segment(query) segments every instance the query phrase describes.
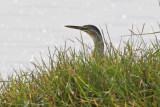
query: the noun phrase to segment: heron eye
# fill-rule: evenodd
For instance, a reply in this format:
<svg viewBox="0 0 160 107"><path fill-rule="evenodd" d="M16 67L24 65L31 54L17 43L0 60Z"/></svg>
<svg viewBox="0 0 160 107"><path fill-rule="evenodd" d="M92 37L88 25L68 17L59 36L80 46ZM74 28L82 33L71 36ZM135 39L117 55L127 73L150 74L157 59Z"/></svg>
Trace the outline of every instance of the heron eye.
<svg viewBox="0 0 160 107"><path fill-rule="evenodd" d="M82 27L88 29L88 27L86 26Z"/></svg>

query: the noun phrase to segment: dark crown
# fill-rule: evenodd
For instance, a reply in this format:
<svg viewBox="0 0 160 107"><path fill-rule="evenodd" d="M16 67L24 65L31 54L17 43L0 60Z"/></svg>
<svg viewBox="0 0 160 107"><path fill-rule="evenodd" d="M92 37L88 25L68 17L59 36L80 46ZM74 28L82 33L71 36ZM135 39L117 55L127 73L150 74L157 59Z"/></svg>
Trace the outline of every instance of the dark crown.
<svg viewBox="0 0 160 107"><path fill-rule="evenodd" d="M91 29L95 31L101 35L100 31L96 26L92 25L85 25L82 27L88 27L86 28Z"/></svg>

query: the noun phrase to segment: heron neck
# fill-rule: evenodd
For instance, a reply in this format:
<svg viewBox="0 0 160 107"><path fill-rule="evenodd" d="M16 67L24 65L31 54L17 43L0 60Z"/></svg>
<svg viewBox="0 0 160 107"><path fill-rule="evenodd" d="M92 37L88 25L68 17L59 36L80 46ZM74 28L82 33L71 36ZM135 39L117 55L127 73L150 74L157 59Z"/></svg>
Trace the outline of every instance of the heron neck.
<svg viewBox="0 0 160 107"><path fill-rule="evenodd" d="M102 38L101 34L100 36L97 36L101 38L92 38L94 43L94 54L97 53L99 54L97 55L103 55L104 51L104 44L102 39L101 36Z"/></svg>

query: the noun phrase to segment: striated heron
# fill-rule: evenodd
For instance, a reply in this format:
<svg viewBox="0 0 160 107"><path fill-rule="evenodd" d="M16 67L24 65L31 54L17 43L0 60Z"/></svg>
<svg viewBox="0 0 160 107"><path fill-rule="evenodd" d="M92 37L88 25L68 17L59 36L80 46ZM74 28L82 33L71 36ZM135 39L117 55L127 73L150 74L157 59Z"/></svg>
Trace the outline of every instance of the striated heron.
<svg viewBox="0 0 160 107"><path fill-rule="evenodd" d="M94 25L90 25L78 26L66 25L65 27L76 29L86 32L88 35L89 33L89 36L93 39L94 45L94 51L92 53L93 56L98 55L99 56L103 56L104 55L103 51L104 53L104 45L103 41L102 36L99 29L95 26Z"/></svg>

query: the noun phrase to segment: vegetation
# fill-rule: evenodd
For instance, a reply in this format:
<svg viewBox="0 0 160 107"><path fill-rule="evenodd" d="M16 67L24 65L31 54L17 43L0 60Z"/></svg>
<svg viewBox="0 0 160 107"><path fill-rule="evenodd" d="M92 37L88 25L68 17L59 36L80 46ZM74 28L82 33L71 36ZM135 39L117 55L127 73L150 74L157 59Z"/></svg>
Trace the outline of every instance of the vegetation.
<svg viewBox="0 0 160 107"><path fill-rule="evenodd" d="M150 106L160 107L160 44L155 35L155 41L151 42L148 47L140 34L135 37L131 36L131 38L126 42L121 43L118 48L114 46L111 41L105 41L105 48L106 46L105 55L103 58L98 57L90 57L89 50L82 40L83 49L77 53L74 49L55 49L54 53L49 52L49 64L45 63L42 57L41 62L33 63L34 67L33 69L22 70L17 72L16 76L9 76L7 81L3 80L1 81L0 100L0 106L61 106L59 107L68 106L127 106L141 106Z"/></svg>

